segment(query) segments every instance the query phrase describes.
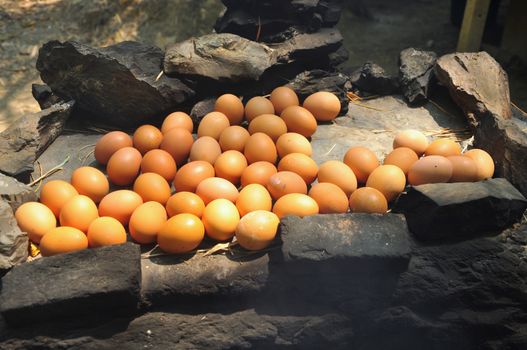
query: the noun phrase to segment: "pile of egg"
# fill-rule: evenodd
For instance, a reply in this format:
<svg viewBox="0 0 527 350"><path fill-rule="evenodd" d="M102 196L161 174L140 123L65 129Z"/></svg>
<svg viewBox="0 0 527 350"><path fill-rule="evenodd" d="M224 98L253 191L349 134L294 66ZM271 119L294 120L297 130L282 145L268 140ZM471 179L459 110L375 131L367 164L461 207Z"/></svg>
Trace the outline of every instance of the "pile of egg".
<svg viewBox="0 0 527 350"><path fill-rule="evenodd" d="M70 181L52 180L43 185L39 202L28 202L19 207L15 214L19 226L40 249L43 257L87 248L123 243L127 240L127 229L133 241L142 244L157 243L161 249L169 253L183 253L195 250L206 236L214 241L226 241L235 236L242 247L251 250L264 249L273 241L281 218L287 215L305 216L314 214L355 212L386 213L389 203L404 190L407 181L413 185L437 182L482 180L493 175L493 163L489 155L482 150L472 150L462 155L460 146L452 140L440 139L430 143L421 132L410 130L402 132L395 137L393 151L387 155L382 166L373 152L364 147L351 147L342 160L330 160L318 166L312 158L312 149L309 138L317 129L317 121L330 121L337 117L341 108L339 99L330 92L317 92L307 97L301 107L296 92L286 87L279 87L272 91L269 99L260 96L250 99L244 106L238 97L227 93L217 99L214 111L204 116L197 129L197 140L193 138L194 125L190 116L182 112L174 112L166 117L160 129L152 125L142 125L131 136L121 131L110 132L100 138L93 152L98 163L106 166L106 174L94 167L85 166L74 170ZM122 189L110 192L110 182ZM240 126L246 119L248 128Z"/></svg>

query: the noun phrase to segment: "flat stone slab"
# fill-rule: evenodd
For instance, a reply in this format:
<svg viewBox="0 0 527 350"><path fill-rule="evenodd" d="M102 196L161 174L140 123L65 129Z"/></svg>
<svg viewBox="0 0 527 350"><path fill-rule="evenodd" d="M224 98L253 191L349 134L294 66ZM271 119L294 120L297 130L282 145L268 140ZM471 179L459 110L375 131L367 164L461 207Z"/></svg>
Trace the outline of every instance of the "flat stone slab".
<svg viewBox="0 0 527 350"><path fill-rule="evenodd" d="M2 278L2 288L0 292L0 312L9 325L26 325L33 322L63 318L96 317L100 314L121 311L132 313L136 311L140 298L140 287L141 275L139 246L133 243L86 250L39 259L32 262L16 266Z"/></svg>
<svg viewBox="0 0 527 350"><path fill-rule="evenodd" d="M29 201L36 201L37 199L35 192L32 188L18 181L14 178L0 173L0 198L8 203L14 212L22 204Z"/></svg>

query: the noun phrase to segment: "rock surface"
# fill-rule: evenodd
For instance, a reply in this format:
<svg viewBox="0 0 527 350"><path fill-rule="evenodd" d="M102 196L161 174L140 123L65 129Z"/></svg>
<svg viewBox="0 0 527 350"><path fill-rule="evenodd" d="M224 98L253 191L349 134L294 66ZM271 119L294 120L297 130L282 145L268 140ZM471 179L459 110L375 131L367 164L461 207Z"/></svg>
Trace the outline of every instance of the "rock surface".
<svg viewBox="0 0 527 350"><path fill-rule="evenodd" d="M51 107L54 103L65 102L53 93L50 87L45 84L32 84L32 94L35 99L38 103L41 109L45 109Z"/></svg>
<svg viewBox="0 0 527 350"><path fill-rule="evenodd" d="M198 127L197 126L205 115L213 111L215 106L216 98L214 97L210 97L196 103L191 110L189 114L191 117L195 126L196 129Z"/></svg>
<svg viewBox="0 0 527 350"><path fill-rule="evenodd" d="M399 85L397 79L386 74L383 68L372 62L366 62L362 67L351 73L351 81L354 87L356 87L361 90L374 94L383 95L388 95L396 93L399 89Z"/></svg>
<svg viewBox="0 0 527 350"><path fill-rule="evenodd" d="M28 245L29 243L27 234L19 229L12 209L8 203L2 199L0 199L0 277L7 270L18 264L25 262L28 256ZM0 283L1 288L2 283Z"/></svg>
<svg viewBox="0 0 527 350"><path fill-rule="evenodd" d="M408 48L400 52L399 63L400 63L399 72L399 78L403 94L410 104L417 104L425 102L429 95L431 82L434 80L434 67L437 60L437 56L435 52L417 50L413 48Z"/></svg>
<svg viewBox="0 0 527 350"><path fill-rule="evenodd" d="M429 184L411 187L407 192L399 197L394 210L404 214L408 222L408 226L412 233L421 239L426 240L443 239L441 238L454 239L492 233L497 233L519 221L527 208L527 199L504 178L496 178L472 183L447 183Z"/></svg>
<svg viewBox="0 0 527 350"><path fill-rule="evenodd" d="M8 203L12 207L13 212L22 204L29 201L36 201L37 197L33 189L30 187L16 180L15 178L0 174L0 199Z"/></svg>

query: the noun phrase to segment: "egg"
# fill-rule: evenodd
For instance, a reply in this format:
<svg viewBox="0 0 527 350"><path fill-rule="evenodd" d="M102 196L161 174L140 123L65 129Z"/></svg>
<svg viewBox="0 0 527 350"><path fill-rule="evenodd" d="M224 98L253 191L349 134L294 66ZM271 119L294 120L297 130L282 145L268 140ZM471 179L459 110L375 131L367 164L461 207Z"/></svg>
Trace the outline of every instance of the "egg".
<svg viewBox="0 0 527 350"><path fill-rule="evenodd" d="M281 114L283 110L290 106L299 106L299 100L297 95L293 89L283 86L282 87L278 87L273 90L270 95L270 100L274 107L276 114Z"/></svg>
<svg viewBox="0 0 527 350"><path fill-rule="evenodd" d="M305 183L309 185L317 178L318 170L318 166L314 160L306 155L301 153L290 153L281 159L278 164L278 171L290 171L295 173L301 176Z"/></svg>
<svg viewBox="0 0 527 350"><path fill-rule="evenodd" d="M277 156L277 150L275 145L272 139L267 135L263 133L255 133L250 136L245 145L244 154L249 164L251 164L260 161L266 161L273 164L276 162Z"/></svg>
<svg viewBox="0 0 527 350"><path fill-rule="evenodd" d="M235 231L240 219L238 211L235 205L230 201L226 199L215 199L206 205L202 218L206 233L209 238L219 241L225 241L233 237Z"/></svg>
<svg viewBox="0 0 527 350"><path fill-rule="evenodd" d="M112 245L121 244L125 243L127 239L126 231L122 224L114 218L110 217L99 217L92 222L89 227L87 233L88 243L89 247L93 248Z"/></svg>
<svg viewBox="0 0 527 350"><path fill-rule="evenodd" d="M275 110L273 105L271 101L263 96L257 96L252 98L246 103L245 108L245 119L249 122L256 117L263 114L275 114Z"/></svg>
<svg viewBox="0 0 527 350"><path fill-rule="evenodd" d="M195 192L197 187L201 181L207 178L214 177L215 173L213 166L209 163L205 161L193 161L186 164L178 170L174 179L173 184L176 191L177 192L185 191L190 192Z"/></svg>
<svg viewBox="0 0 527 350"><path fill-rule="evenodd" d="M205 205L202 199L197 194L190 192L183 191L174 194L169 198L166 204L166 210L169 217L185 213L192 214L200 218L202 216Z"/></svg>
<svg viewBox="0 0 527 350"><path fill-rule="evenodd" d="M136 129L133 135L133 146L142 154L144 154L150 150L159 148L160 145L163 139L163 134L159 129L152 125L143 125Z"/></svg>
<svg viewBox="0 0 527 350"><path fill-rule="evenodd" d="M452 140L448 139L437 139L430 144L425 151L425 156L435 155L439 155L445 157L455 155L461 155L461 148L459 144Z"/></svg>
<svg viewBox="0 0 527 350"><path fill-rule="evenodd" d="M28 234L28 237L31 242L38 244L43 236L48 232L55 228L57 223L56 218L52 211L48 207L41 203L35 202L27 202L19 206L15 212L15 218L20 229Z"/></svg>
<svg viewBox="0 0 527 350"><path fill-rule="evenodd" d="M452 164L448 159L442 156L434 155L432 156L425 156L413 164L408 173L408 180L410 184L414 186L431 183L441 183L448 182L452 174L453 169Z"/></svg>
<svg viewBox="0 0 527 350"><path fill-rule="evenodd" d="M275 238L280 221L277 215L271 212L263 210L258 210L249 213L241 218L236 228L235 235L240 246L248 250L261 250L269 246Z"/></svg>
<svg viewBox="0 0 527 350"><path fill-rule="evenodd" d="M225 179L217 177L211 177L207 178L200 182L196 189L196 194L203 200L206 205L213 200L221 198L226 199L234 203L239 196L239 192L237 188L229 181Z"/></svg>
<svg viewBox="0 0 527 350"><path fill-rule="evenodd" d="M219 144L223 152L230 150L235 150L241 152L243 152L246 143L250 136L249 132L244 128L235 124L234 126L230 126L223 130L220 136L219 140Z"/></svg>
<svg viewBox="0 0 527 350"><path fill-rule="evenodd" d="M99 170L93 167L87 166L77 168L73 171L70 182L79 194L85 195L92 199L95 203L99 203L102 198L109 192L109 182L105 175Z"/></svg>
<svg viewBox="0 0 527 350"><path fill-rule="evenodd" d="M266 187L269 192L274 200L276 200L281 197L287 194L292 193L298 193L307 194L307 186L303 179L297 174L289 171L278 171L276 174L272 175L269 179Z"/></svg>
<svg viewBox="0 0 527 350"><path fill-rule="evenodd" d="M478 177L477 166L474 160L469 157L462 155L454 156L445 157L452 163L452 174L448 182L472 182L477 181Z"/></svg>
<svg viewBox="0 0 527 350"><path fill-rule="evenodd" d="M99 217L97 205L89 197L82 195L78 195L73 197L65 203L60 212L59 219L61 226L67 226L76 228L86 233L90 224Z"/></svg>
<svg viewBox="0 0 527 350"><path fill-rule="evenodd" d="M283 110L280 116L284 121L287 127L288 131L300 134L307 138L314 134L317 128L317 122L315 118L311 112L304 108L299 106L290 106Z"/></svg>
<svg viewBox="0 0 527 350"><path fill-rule="evenodd" d="M494 162L491 156L485 151L481 149L472 149L466 152L462 155L469 157L475 161L477 168L477 181L483 180L488 178L492 178L495 169Z"/></svg>
<svg viewBox="0 0 527 350"><path fill-rule="evenodd" d="M134 192L135 192L141 196L144 202L151 201L155 201L165 205L171 194L170 187L168 183L161 175L154 173L142 173L135 181L133 187Z"/></svg>
<svg viewBox="0 0 527 350"><path fill-rule="evenodd" d="M403 171L398 167L394 165L381 165L374 170L370 175L365 186L374 188L381 192L385 197L388 202L394 200L404 189L406 185L406 177Z"/></svg>
<svg viewBox="0 0 527 350"><path fill-rule="evenodd" d="M395 137L393 143L393 148L395 149L401 147L407 147L413 150L419 156L423 155L429 144L427 137L421 132L417 130L410 129L399 132Z"/></svg>
<svg viewBox="0 0 527 350"><path fill-rule="evenodd" d="M402 170L405 175L407 174L410 168L418 159L417 153L411 149L407 147L398 147L391 152L385 157L384 162L385 165L394 165L398 167Z"/></svg>
<svg viewBox="0 0 527 350"><path fill-rule="evenodd" d="M48 232L41 240L39 247L41 254L45 257L82 250L88 248L88 240L85 234L76 228L63 226L55 228Z"/></svg>
<svg viewBox="0 0 527 350"><path fill-rule="evenodd" d="M240 215L242 217L248 213L254 211L259 210L263 210L270 211L272 208L272 200L271 196L265 187L259 184L249 184L241 190L239 195L235 203Z"/></svg>
<svg viewBox="0 0 527 350"><path fill-rule="evenodd" d="M317 202L312 198L307 195L298 193L291 193L281 197L277 200L273 207L273 211L280 219L288 215L294 215L302 217L312 215L319 214L319 208Z"/></svg>
<svg viewBox="0 0 527 350"><path fill-rule="evenodd" d="M209 136L217 140L219 140L220 135L226 128L230 126L230 122L227 116L220 112L215 111L207 114L203 117L198 127L197 134L198 138L205 136Z"/></svg>
<svg viewBox="0 0 527 350"><path fill-rule="evenodd" d="M247 161L244 155L237 151L231 150L223 153L219 156L214 165L215 173L217 177L223 178L231 182L235 185L239 185L241 176L243 172L247 166Z"/></svg>
<svg viewBox="0 0 527 350"><path fill-rule="evenodd" d="M121 131L113 131L106 134L100 138L97 142L95 146L94 152L94 156L97 162L101 164L106 165L111 156L117 151L122 148L127 147L132 147L133 143L132 138L127 134Z"/></svg>
<svg viewBox="0 0 527 350"><path fill-rule="evenodd" d="M143 156L140 167L142 173L150 173L148 172L156 173L163 177L167 182L172 182L174 178L177 171L177 165L173 157L167 152L161 149L155 149L148 152Z"/></svg>
<svg viewBox="0 0 527 350"><path fill-rule="evenodd" d="M388 204L385 196L378 190L374 188L370 187L362 187L353 192L349 199L349 205L352 212L357 213L378 213L383 214L387 212L388 208Z"/></svg>
<svg viewBox="0 0 527 350"><path fill-rule="evenodd" d="M341 108L341 104L339 98L334 94L330 92L323 91L319 91L309 96L304 100L303 107L310 111L313 115L318 121L330 121L334 119L339 115Z"/></svg>
<svg viewBox="0 0 527 350"><path fill-rule="evenodd" d="M197 216L187 213L183 213L170 218L161 228L157 235L157 241L161 249L166 252L174 254L178 254L190 252L197 248L203 239L205 230L202 222Z"/></svg>
<svg viewBox="0 0 527 350"><path fill-rule="evenodd" d="M130 234L133 240L141 244L146 244L156 242L158 233L165 224L167 220L167 214L163 205L157 202L150 201L142 204L135 209L132 214L129 221L129 228Z"/></svg>
<svg viewBox="0 0 527 350"><path fill-rule="evenodd" d="M310 157L311 157L312 153L312 148L310 143L308 139L301 135L297 133L288 132L284 134L279 137L276 143L276 148L278 152L278 155L282 158L291 153L302 153Z"/></svg>
<svg viewBox="0 0 527 350"><path fill-rule="evenodd" d="M189 156L192 147L194 142L193 136L188 130L180 128L175 128L168 131L164 136L159 148L165 151L171 155L178 166L180 166L186 162Z"/></svg>
<svg viewBox="0 0 527 350"><path fill-rule="evenodd" d="M186 130L192 133L193 131L193 123L192 119L188 114L183 112L178 111L170 114L165 118L162 124L161 129L162 134L165 134L172 129L177 128L181 128Z"/></svg>
<svg viewBox="0 0 527 350"><path fill-rule="evenodd" d="M264 161L259 161L248 165L242 173L241 178L241 182L242 188L250 184L259 184L265 186L267 185L268 180L272 175L277 173L277 169L274 164Z"/></svg>
<svg viewBox="0 0 527 350"><path fill-rule="evenodd" d="M244 108L243 104L240 99L236 96L232 94L223 94L216 99L214 110L223 113L229 120L230 125L238 125L242 122L244 115Z"/></svg>
<svg viewBox="0 0 527 350"><path fill-rule="evenodd" d="M65 181L61 180L52 180L47 182L42 186L40 194L40 202L49 208L58 219L61 209L65 202L66 202L71 198L79 194L75 188L69 183Z"/></svg>
<svg viewBox="0 0 527 350"><path fill-rule="evenodd" d="M99 206L99 215L112 217L116 219L125 226L129 224L130 217L135 209L141 205L143 201L140 195L130 190L116 190L118 191L111 192L100 201Z"/></svg>
<svg viewBox="0 0 527 350"><path fill-rule="evenodd" d="M209 136L204 136L197 139L192 146L189 157L189 161L205 161L213 165L221 153L221 148L217 140Z"/></svg>
<svg viewBox="0 0 527 350"><path fill-rule="evenodd" d="M348 197L341 188L334 184L325 182L314 184L309 191L308 195L316 201L318 205L319 209L319 213L323 214L338 213L346 213L349 205L348 201Z"/></svg>
<svg viewBox="0 0 527 350"><path fill-rule="evenodd" d="M264 114L254 118L250 123L248 129L250 134L261 132L269 136L275 143L279 136L287 133L287 127L284 121L279 117L275 115L269 114Z"/></svg>
<svg viewBox="0 0 527 350"><path fill-rule="evenodd" d="M379 161L376 155L372 151L365 147L360 146L356 146L348 149L345 155L344 154L343 162L352 170L356 177L358 183L364 184L367 180L369 175L379 166Z"/></svg>
<svg viewBox="0 0 527 350"><path fill-rule="evenodd" d="M117 185L123 186L130 185L135 180L139 173L142 159L141 153L133 147L125 147L114 153L108 162L106 171L111 182Z"/></svg>
<svg viewBox="0 0 527 350"><path fill-rule="evenodd" d="M345 163L335 160L325 161L319 168L318 177L318 182L327 182L332 183L336 185L343 190L347 197L348 196L357 189L357 180L353 172Z"/></svg>

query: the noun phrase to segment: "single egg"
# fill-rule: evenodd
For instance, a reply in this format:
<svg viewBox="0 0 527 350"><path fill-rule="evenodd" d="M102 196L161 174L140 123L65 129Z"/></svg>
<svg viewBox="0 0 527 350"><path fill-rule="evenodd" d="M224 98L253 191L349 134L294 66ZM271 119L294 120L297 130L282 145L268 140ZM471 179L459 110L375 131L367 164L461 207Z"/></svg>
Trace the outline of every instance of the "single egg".
<svg viewBox="0 0 527 350"><path fill-rule="evenodd" d="M349 205L352 212L357 213L378 213L383 214L387 212L388 208L388 204L385 196L378 190L374 188L370 187L362 187L353 192L349 199Z"/></svg>
<svg viewBox="0 0 527 350"><path fill-rule="evenodd" d="M88 240L85 234L81 231L72 227L63 226L55 228L50 231L44 236L40 242L39 248L42 255L45 257L82 250L88 248Z"/></svg>
<svg viewBox="0 0 527 350"><path fill-rule="evenodd" d="M144 154L150 150L159 148L160 145L163 139L163 133L159 129L152 125L143 125L136 129L133 135L133 146L142 154Z"/></svg>
<svg viewBox="0 0 527 350"><path fill-rule="evenodd" d="M170 218L161 228L157 235L157 241L161 249L166 252L174 254L186 253L196 249L203 240L205 231L204 226L200 219L196 216L188 213L183 213Z"/></svg>
<svg viewBox="0 0 527 350"><path fill-rule="evenodd" d="M483 180L488 178L492 178L495 169L494 162L491 156L485 151L481 149L471 149L462 155L469 157L475 161L477 168L477 181Z"/></svg>
<svg viewBox="0 0 527 350"><path fill-rule="evenodd" d="M280 219L288 215L294 215L302 217L312 215L319 214L319 208L317 202L312 198L307 195L298 193L291 193L281 197L277 200L273 207L273 211Z"/></svg>
<svg viewBox="0 0 527 350"><path fill-rule="evenodd" d="M94 152L94 156L98 163L106 165L113 154L120 149L126 147L132 147L133 143L132 138L127 134L121 131L113 131L106 134L100 138L97 142L95 146Z"/></svg>
<svg viewBox="0 0 527 350"><path fill-rule="evenodd" d="M257 210L249 213L241 218L237 226L235 233L238 243L244 248L248 250L261 250L269 246L275 238L280 221L277 215L269 211L261 210Z"/></svg>
<svg viewBox="0 0 527 350"><path fill-rule="evenodd" d="M21 231L26 232L30 241L36 244L38 244L43 236L48 232L55 228L57 223L56 218L52 211L48 207L41 203L35 202L27 202L19 206L15 212L15 218Z"/></svg>
<svg viewBox="0 0 527 350"><path fill-rule="evenodd" d="M165 205L171 194L170 187L169 183L160 175L155 173L143 173L135 180L133 188L134 192L135 192L141 196L144 202L151 201L155 201Z"/></svg>
<svg viewBox="0 0 527 350"><path fill-rule="evenodd" d="M309 185L317 178L318 170L318 166L314 160L308 156L304 154L300 153L290 153L281 159L278 164L278 171L290 171L295 173L301 176L305 183Z"/></svg>
<svg viewBox="0 0 527 350"><path fill-rule="evenodd" d="M275 164L277 157L277 150L275 145L272 139L267 135L263 133L255 133L250 136L246 143L244 150L244 154L249 164L251 164L260 161L266 161Z"/></svg>
<svg viewBox="0 0 527 350"><path fill-rule="evenodd" d="M213 166L209 163L205 161L193 161L186 164L178 170L174 179L173 184L176 191L177 192L185 191L190 192L195 192L197 187L201 181L207 178L214 177L215 173Z"/></svg>
<svg viewBox="0 0 527 350"><path fill-rule="evenodd" d="M448 182L451 177L453 169L452 164L448 159L442 156L435 155L431 156L425 156L413 164L408 173L408 182L414 186L431 183L441 183Z"/></svg>
<svg viewBox="0 0 527 350"><path fill-rule="evenodd" d="M125 243L127 238L124 226L116 219L111 217L99 217L92 222L88 228L87 235L89 247L93 248L111 245L121 244Z"/></svg>
<svg viewBox="0 0 527 350"><path fill-rule="evenodd" d="M199 196L194 193L190 192L183 191L174 194L169 198L166 204L166 210L169 217L185 213L192 214L200 218L202 216L205 205L203 201Z"/></svg>
<svg viewBox="0 0 527 350"><path fill-rule="evenodd" d="M150 201L142 204L135 209L132 214L129 221L129 228L130 234L133 240L141 244L148 244L156 241L158 233L167 221L167 214L164 207L159 202Z"/></svg>
<svg viewBox="0 0 527 350"><path fill-rule="evenodd" d="M242 188L250 184L259 184L265 186L267 185L269 179L272 175L277 173L277 169L274 164L264 161L258 161L247 166L242 173L241 178L241 182Z"/></svg>
<svg viewBox="0 0 527 350"><path fill-rule="evenodd" d="M316 201L318 205L319 209L319 213L323 214L338 213L346 213L348 209L348 198L342 189L336 185L331 183L324 182L313 185L309 191L308 195Z"/></svg>
<svg viewBox="0 0 527 350"><path fill-rule="evenodd" d="M61 209L65 202L66 202L73 197L79 194L75 188L69 183L65 181L61 180L51 180L43 185L40 194L40 202L49 208L54 214L58 218Z"/></svg>
<svg viewBox="0 0 527 350"><path fill-rule="evenodd" d="M398 167L394 165L381 165L374 170L370 175L365 186L374 188L381 192L385 197L388 202L394 200L404 189L406 185L406 177L403 171Z"/></svg>
<svg viewBox="0 0 527 350"><path fill-rule="evenodd" d="M425 151L425 155L428 156L433 155L437 155L445 157L455 155L461 155L461 148L459 144L452 140L448 139L437 139L430 144Z"/></svg>
<svg viewBox="0 0 527 350"><path fill-rule="evenodd" d="M156 173L163 177L167 182L172 182L174 178L177 171L177 166L175 161L173 157L167 152L161 149L155 149L146 153L143 158L141 162L141 173Z"/></svg>
<svg viewBox="0 0 527 350"><path fill-rule="evenodd" d="M474 182L478 180L477 166L474 160L469 157L462 155L456 156L450 156L446 158L451 162L452 166L452 174L450 178L449 182Z"/></svg>
<svg viewBox="0 0 527 350"><path fill-rule="evenodd" d="M102 198L109 193L109 182L105 175L99 170L93 167L85 166L76 169L72 174L70 182L79 194L89 196L95 203L99 203Z"/></svg>
<svg viewBox="0 0 527 350"><path fill-rule="evenodd" d="M192 146L189 157L189 161L205 161L213 165L221 153L221 148L217 140L209 136L204 136L197 139Z"/></svg>
<svg viewBox="0 0 527 350"><path fill-rule="evenodd" d="M345 163L335 160L325 161L319 168L318 177L318 182L327 182L332 183L336 185L343 190L346 196L352 195L350 194L357 189L357 180L354 173Z"/></svg>
<svg viewBox="0 0 527 350"><path fill-rule="evenodd" d="M223 178L231 182L235 185L239 185L241 176L243 172L247 166L247 161L244 155L237 151L231 150L223 153L219 156L214 165L215 173L217 177Z"/></svg>
<svg viewBox="0 0 527 350"><path fill-rule="evenodd" d="M219 140L220 135L226 128L230 126L230 122L227 116L220 112L214 111L216 112L211 112L205 115L201 121L198 127L197 134L198 138L205 136L209 136L217 140Z"/></svg>
<svg viewBox="0 0 527 350"><path fill-rule="evenodd" d="M219 241L225 241L233 237L235 231L240 219L238 211L235 205L230 201L226 199L215 199L206 205L202 218L206 233L209 238Z"/></svg>
<svg viewBox="0 0 527 350"><path fill-rule="evenodd" d="M230 201L234 203L239 195L238 189L229 181L222 178L216 177L211 177L203 180L197 187L195 193L204 201L205 205L216 199L222 198Z"/></svg>
<svg viewBox="0 0 527 350"><path fill-rule="evenodd" d="M114 153L108 162L107 167L107 171L108 177L112 183L121 186L130 185L135 180L139 173L142 159L141 153L133 147L125 147Z"/></svg>
<svg viewBox="0 0 527 350"><path fill-rule="evenodd" d="M86 196L82 195L77 195L66 202L62 208L59 217L59 219L61 226L67 226L76 228L86 233L90 224L99 217L98 210L96 205L93 200Z"/></svg>
<svg viewBox="0 0 527 350"><path fill-rule="evenodd" d="M314 134L317 128L317 122L315 118L311 112L304 108L299 106L289 106L279 115L284 121L287 127L288 131L300 134L307 138Z"/></svg>
<svg viewBox="0 0 527 350"><path fill-rule="evenodd" d="M303 107L310 111L313 115L318 121L330 121L334 119L339 115L341 108L341 104L339 98L334 94L330 92L323 91L319 91L309 96L304 100Z"/></svg>
<svg viewBox="0 0 527 350"><path fill-rule="evenodd" d="M277 114L281 114L283 110L290 106L299 106L299 100L297 95L293 89L283 86L282 87L278 87L273 90L270 95L270 100L272 103Z"/></svg>
<svg viewBox="0 0 527 350"><path fill-rule="evenodd" d="M413 150L419 156L423 155L429 144L427 137L421 132L417 130L408 129L400 132L395 136L393 143L393 148L395 149L401 147L407 147Z"/></svg>
<svg viewBox="0 0 527 350"><path fill-rule="evenodd" d="M279 137L287 132L287 127L284 121L279 117L275 115L269 114L264 114L254 118L250 123L248 129L250 134L261 132L269 136L275 142Z"/></svg>
<svg viewBox="0 0 527 350"><path fill-rule="evenodd" d="M260 210L265 210L270 211L272 208L272 200L271 196L265 187L259 184L249 184L241 190L239 195L235 203L237 208L239 212L242 217L248 213L253 211Z"/></svg>
<svg viewBox="0 0 527 350"><path fill-rule="evenodd" d="M312 153L312 149L311 144L307 138L297 133L288 132L284 134L279 137L276 143L276 148L278 152L278 155L282 158L291 153L302 153L310 157L311 157Z"/></svg>
<svg viewBox="0 0 527 350"><path fill-rule="evenodd" d="M241 152L243 152L246 143L250 136L249 132L244 128L235 124L234 126L230 126L223 130L220 136L219 140L219 144L223 152L230 150L235 150Z"/></svg>
<svg viewBox="0 0 527 350"><path fill-rule="evenodd" d="M252 98L246 103L245 110L245 119L249 122L256 117L263 114L275 114L275 110L273 105L271 101L263 96L257 96Z"/></svg>
<svg viewBox="0 0 527 350"><path fill-rule="evenodd" d="M394 165L398 167L403 171L406 176L410 168L418 159L417 153L411 149L407 147L399 147L391 151L385 158L383 163L386 165Z"/></svg>
<svg viewBox="0 0 527 350"><path fill-rule="evenodd" d="M186 162L189 155L194 142L193 136L188 130L180 128L175 128L168 131L164 136L159 148L169 153L173 158L178 166L180 166Z"/></svg>
<svg viewBox="0 0 527 350"><path fill-rule="evenodd" d="M116 190L118 191L111 192L100 201L98 210L100 216L107 216L115 218L125 226L129 224L130 217L135 209L143 203L143 201L140 195L130 190Z"/></svg>
<svg viewBox="0 0 527 350"><path fill-rule="evenodd" d="M281 197L287 194L292 193L298 193L307 194L307 186L303 179L297 174L293 172L287 171L279 171L270 177L266 187L269 192L274 200L276 200Z"/></svg>
<svg viewBox="0 0 527 350"><path fill-rule="evenodd" d="M240 99L236 96L232 94L224 94L219 97L216 101L214 110L223 113L229 119L230 125L238 125L242 122L244 115L244 108L243 104Z"/></svg>
<svg viewBox="0 0 527 350"><path fill-rule="evenodd" d="M357 182L362 184L366 183L368 177L379 165L379 161L375 154L372 151L365 147L359 146L349 148L344 157L343 161L353 172L357 178Z"/></svg>
<svg viewBox="0 0 527 350"><path fill-rule="evenodd" d="M192 133L193 131L193 123L192 119L188 114L183 112L178 111L170 114L165 118L162 124L161 129L161 133L165 134L172 129L177 128L182 128Z"/></svg>

